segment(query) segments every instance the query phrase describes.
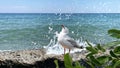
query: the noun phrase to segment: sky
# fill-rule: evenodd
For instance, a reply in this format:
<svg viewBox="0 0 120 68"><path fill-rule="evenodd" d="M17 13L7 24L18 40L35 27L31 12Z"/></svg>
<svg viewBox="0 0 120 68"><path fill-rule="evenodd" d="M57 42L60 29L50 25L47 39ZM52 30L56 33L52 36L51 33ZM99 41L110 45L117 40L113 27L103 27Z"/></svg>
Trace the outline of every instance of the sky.
<svg viewBox="0 0 120 68"><path fill-rule="evenodd" d="M120 0L0 0L0 13L120 13Z"/></svg>

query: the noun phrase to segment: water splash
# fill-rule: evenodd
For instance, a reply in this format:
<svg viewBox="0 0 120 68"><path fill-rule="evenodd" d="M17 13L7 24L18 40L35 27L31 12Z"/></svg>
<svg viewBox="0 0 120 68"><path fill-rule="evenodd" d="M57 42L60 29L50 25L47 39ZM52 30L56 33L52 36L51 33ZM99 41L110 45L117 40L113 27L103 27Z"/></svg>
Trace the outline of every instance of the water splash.
<svg viewBox="0 0 120 68"><path fill-rule="evenodd" d="M43 47L47 49L47 54L59 54L57 55L62 54L64 53L63 49L64 50L62 46L56 41L56 34L53 38L53 40L52 38L50 42L47 46ZM84 48L88 45L87 44L85 41L84 42L82 38L79 38L81 39L75 40L79 45L85 47L82 49L78 49L76 48L71 51L71 53L77 52L81 52L81 51L86 49ZM70 51L66 50L66 53Z"/></svg>
<svg viewBox="0 0 120 68"><path fill-rule="evenodd" d="M49 32L48 33L50 34L52 32L53 28L49 26L49 28L48 26Z"/></svg>
<svg viewBox="0 0 120 68"><path fill-rule="evenodd" d="M70 19L71 14L67 14L65 15L66 19Z"/></svg>
<svg viewBox="0 0 120 68"><path fill-rule="evenodd" d="M56 20L62 20L62 15L61 17L62 13L61 14L60 12L58 16L60 17Z"/></svg>

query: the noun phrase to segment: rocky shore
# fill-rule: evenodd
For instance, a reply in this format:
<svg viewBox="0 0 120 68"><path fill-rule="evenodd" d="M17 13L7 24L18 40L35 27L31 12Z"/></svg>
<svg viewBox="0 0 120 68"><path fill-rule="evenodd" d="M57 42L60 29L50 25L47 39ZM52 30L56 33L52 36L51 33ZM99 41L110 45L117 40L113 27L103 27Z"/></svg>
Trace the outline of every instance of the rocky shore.
<svg viewBox="0 0 120 68"><path fill-rule="evenodd" d="M63 55L48 54L46 54L46 50L44 49L38 49L36 50L26 50L14 51L10 51L0 52L0 68L54 68L56 67L54 63L54 60L57 59L59 64L60 68L64 68ZM80 51L82 52L78 52L76 53L70 54L73 59L73 61L80 60L80 59L84 59L85 57L86 51Z"/></svg>

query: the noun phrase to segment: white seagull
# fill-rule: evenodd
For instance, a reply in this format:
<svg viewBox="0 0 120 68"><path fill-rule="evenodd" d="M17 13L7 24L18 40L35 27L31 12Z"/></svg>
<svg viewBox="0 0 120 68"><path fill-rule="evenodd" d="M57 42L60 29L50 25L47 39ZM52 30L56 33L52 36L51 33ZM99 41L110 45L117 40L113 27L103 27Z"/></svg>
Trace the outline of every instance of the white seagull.
<svg viewBox="0 0 120 68"><path fill-rule="evenodd" d="M70 54L70 50L74 48L80 48L81 50L82 46L79 46L75 40L68 36L69 31L68 28L63 25L61 25L62 27L62 29L60 33L56 35L59 37L57 39L59 44L60 43L64 49L64 55L66 51L66 48L69 49L69 52Z"/></svg>

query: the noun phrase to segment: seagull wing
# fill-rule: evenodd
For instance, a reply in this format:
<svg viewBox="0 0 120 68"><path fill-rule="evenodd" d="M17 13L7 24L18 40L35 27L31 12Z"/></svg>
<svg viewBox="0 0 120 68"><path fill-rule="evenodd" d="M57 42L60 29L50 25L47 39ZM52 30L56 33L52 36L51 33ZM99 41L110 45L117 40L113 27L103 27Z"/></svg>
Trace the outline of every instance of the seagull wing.
<svg viewBox="0 0 120 68"><path fill-rule="evenodd" d="M79 46L75 40L71 38L68 38L67 40L71 45L72 43L73 47L77 48L81 48L83 47Z"/></svg>
<svg viewBox="0 0 120 68"><path fill-rule="evenodd" d="M72 43L73 47L78 47L78 45L73 39L69 39L67 40L71 45Z"/></svg>

